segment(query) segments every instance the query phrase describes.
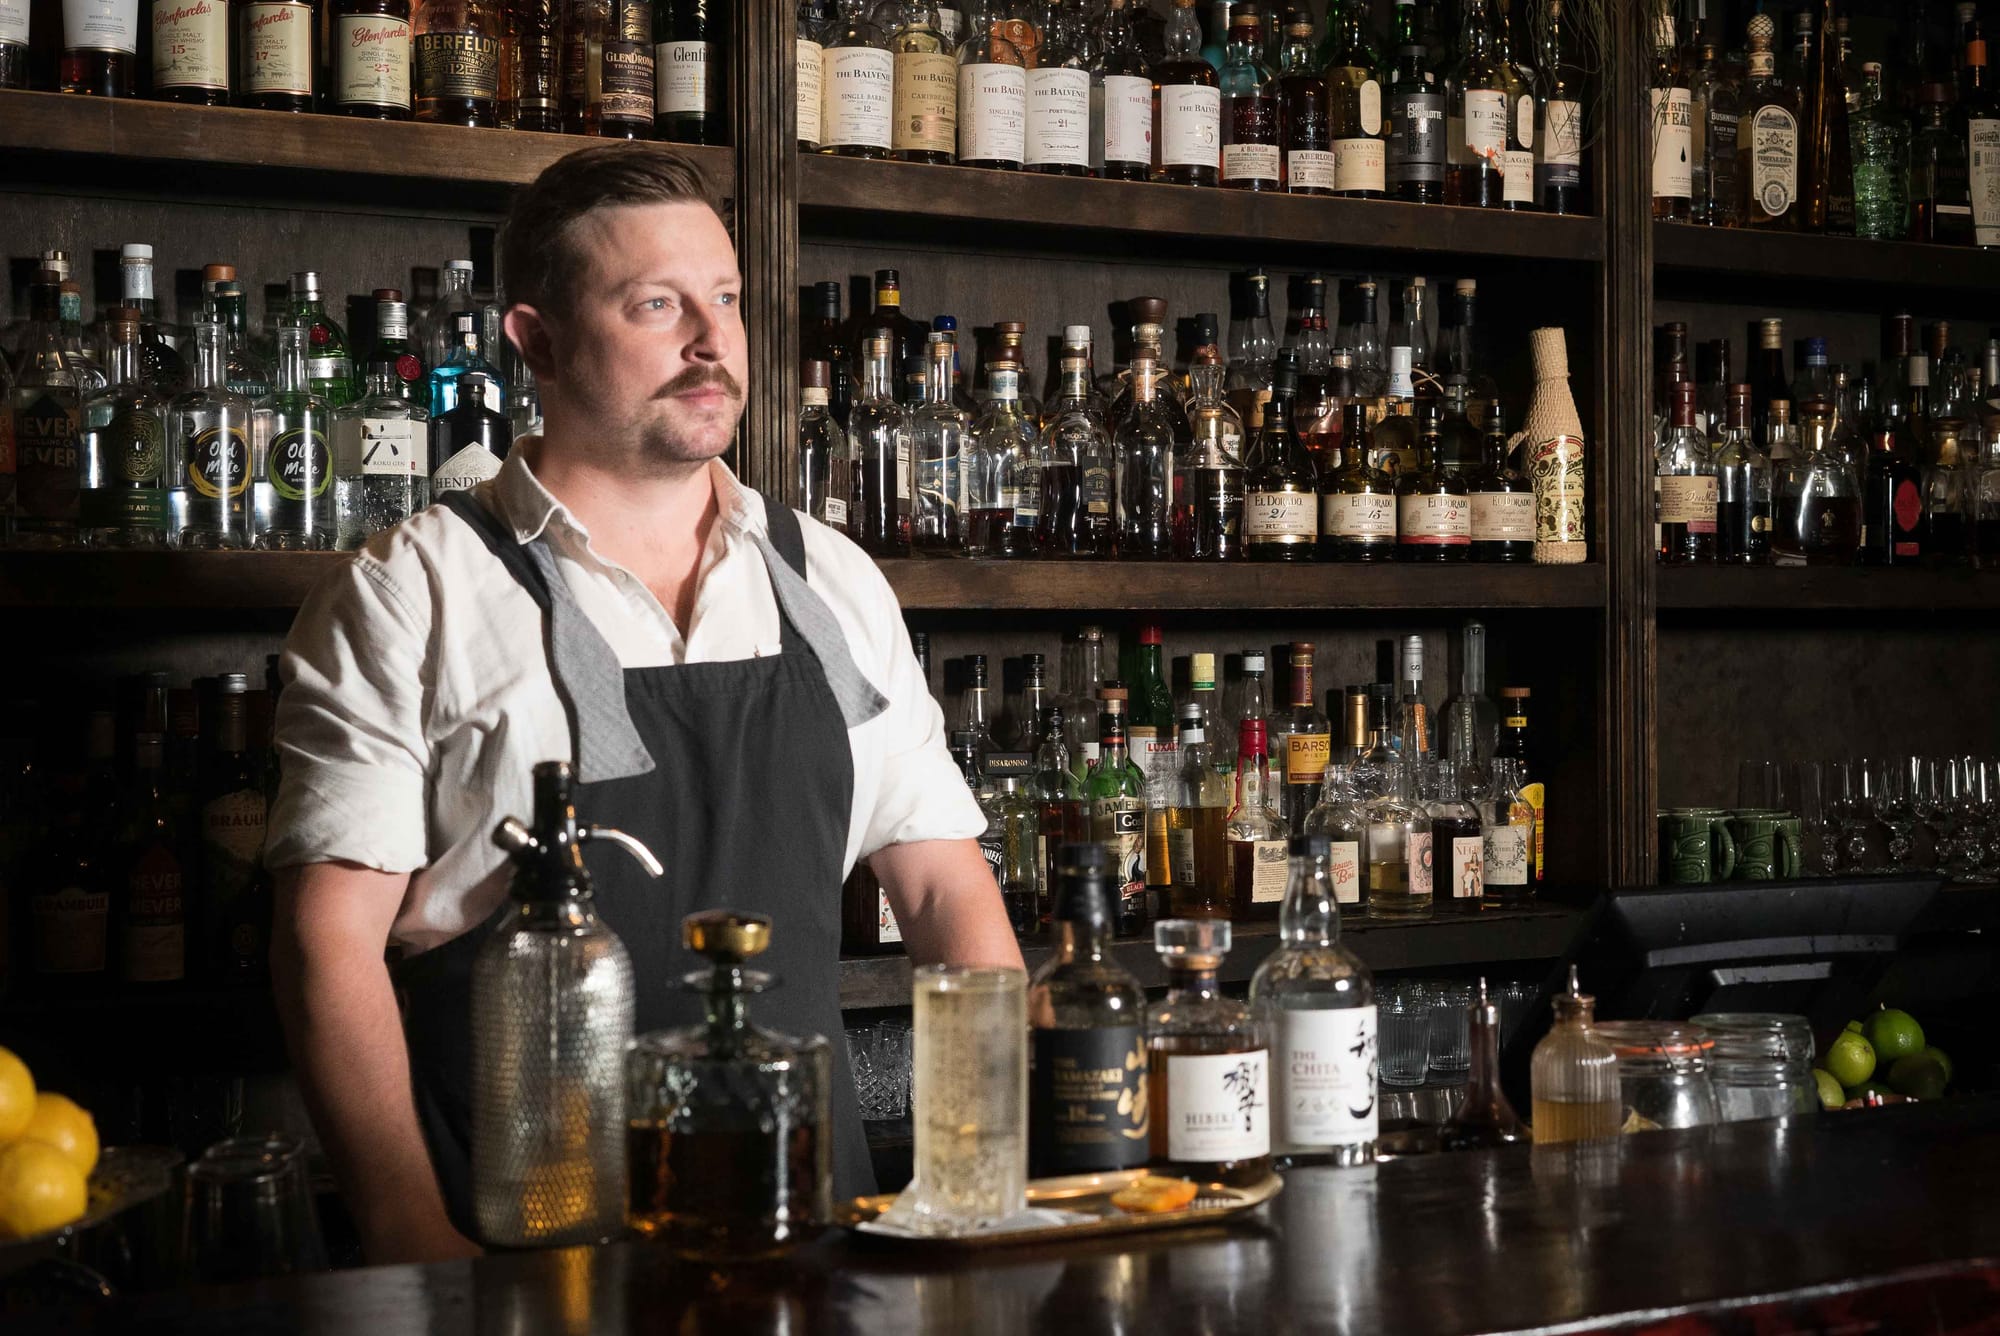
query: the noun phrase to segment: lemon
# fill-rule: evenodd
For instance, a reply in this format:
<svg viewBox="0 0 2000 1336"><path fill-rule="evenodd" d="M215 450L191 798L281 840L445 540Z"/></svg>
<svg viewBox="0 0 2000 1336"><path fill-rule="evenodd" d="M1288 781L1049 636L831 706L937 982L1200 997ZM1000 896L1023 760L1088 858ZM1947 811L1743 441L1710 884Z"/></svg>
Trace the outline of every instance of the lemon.
<svg viewBox="0 0 2000 1336"><path fill-rule="evenodd" d="M0 1147L17 1139L31 1118L36 1098L34 1081L27 1065L10 1050L0 1047Z"/></svg>
<svg viewBox="0 0 2000 1336"><path fill-rule="evenodd" d="M1829 1045L1824 1061L1824 1068L1845 1087L1852 1088L1867 1082L1874 1072L1877 1064L1877 1055L1867 1040L1859 1033L1851 1030L1844 1032Z"/></svg>
<svg viewBox="0 0 2000 1336"><path fill-rule="evenodd" d="M29 1122L21 1134L21 1139L39 1141L64 1153L87 1177L96 1164L99 1152L99 1140L92 1115L66 1096L50 1092L42 1092L37 1095Z"/></svg>
<svg viewBox="0 0 2000 1336"><path fill-rule="evenodd" d="M1921 1053L1926 1045L1922 1028L1908 1012L1884 1007L1868 1017L1864 1027L1864 1034L1880 1060L1886 1062Z"/></svg>
<svg viewBox="0 0 2000 1336"><path fill-rule="evenodd" d="M0 1151L0 1237L17 1238L28 1237L69 1224L84 1214L87 1202L86 1177L64 1152L39 1141L21 1140Z"/></svg>
<svg viewBox="0 0 2000 1336"><path fill-rule="evenodd" d="M1844 1104L1846 1097L1843 1087L1832 1075L1823 1069L1813 1069L1819 1101L1824 1110L1837 1110Z"/></svg>

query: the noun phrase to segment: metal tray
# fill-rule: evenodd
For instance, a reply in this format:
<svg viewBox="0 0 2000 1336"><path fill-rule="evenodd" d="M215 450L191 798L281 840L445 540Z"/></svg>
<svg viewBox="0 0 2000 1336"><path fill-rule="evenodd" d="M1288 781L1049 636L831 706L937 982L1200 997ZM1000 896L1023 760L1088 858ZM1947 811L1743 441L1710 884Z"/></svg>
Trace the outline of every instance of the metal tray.
<svg viewBox="0 0 2000 1336"><path fill-rule="evenodd" d="M882 1233L858 1228L882 1215L896 1199L896 1193L858 1198L836 1210L836 1221L875 1242L931 1249L977 1250L1210 1225L1246 1213L1274 1198L1282 1190L1283 1180L1274 1172L1247 1189L1214 1184L1202 1184L1190 1205L1170 1212L1130 1213L1111 1205L1110 1197L1148 1171L1126 1171L1033 1180L1026 1187L1027 1206L1052 1208L1088 1215L1090 1219L1052 1226L967 1235L921 1236Z"/></svg>
<svg viewBox="0 0 2000 1336"><path fill-rule="evenodd" d="M172 1183L169 1171L149 1148L112 1148L104 1150L89 1180L86 1214L67 1224L32 1236L0 1242L0 1271L21 1258L36 1254L50 1244L70 1237L106 1221L126 1209L165 1193Z"/></svg>

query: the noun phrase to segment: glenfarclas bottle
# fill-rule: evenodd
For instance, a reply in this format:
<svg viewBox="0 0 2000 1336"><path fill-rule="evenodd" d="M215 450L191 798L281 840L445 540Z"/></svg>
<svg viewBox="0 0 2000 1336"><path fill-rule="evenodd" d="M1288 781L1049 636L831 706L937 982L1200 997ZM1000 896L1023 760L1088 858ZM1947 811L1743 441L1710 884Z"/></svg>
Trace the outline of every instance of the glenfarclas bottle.
<svg viewBox="0 0 2000 1336"><path fill-rule="evenodd" d="M411 115L410 38L411 0L338 0L333 26L335 49L334 109L342 114L365 118L408 120Z"/></svg>
<svg viewBox="0 0 2000 1336"><path fill-rule="evenodd" d="M227 0L149 0L153 71L150 95L157 100L199 105L227 105L232 84L230 65L230 11Z"/></svg>
<svg viewBox="0 0 2000 1336"><path fill-rule="evenodd" d="M313 110L319 6L309 0L237 0L237 51L240 64L236 104L271 111L304 112Z"/></svg>

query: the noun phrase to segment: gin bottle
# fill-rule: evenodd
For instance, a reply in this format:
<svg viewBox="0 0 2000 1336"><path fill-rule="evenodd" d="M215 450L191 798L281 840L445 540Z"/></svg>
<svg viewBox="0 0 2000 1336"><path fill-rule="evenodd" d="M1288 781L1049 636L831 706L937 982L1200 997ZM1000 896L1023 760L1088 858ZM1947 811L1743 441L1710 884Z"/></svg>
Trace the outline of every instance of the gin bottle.
<svg viewBox="0 0 2000 1336"><path fill-rule="evenodd" d="M1107 846L1113 858L1112 874L1119 896L1117 925L1121 935L1135 936L1142 933L1153 916L1149 912L1146 866L1146 780L1130 757L1125 718L1129 693L1122 684L1111 682L1100 688L1099 751L1096 765L1089 771L1084 792L1090 806L1092 839Z"/></svg>
<svg viewBox="0 0 2000 1336"><path fill-rule="evenodd" d="M366 393L359 401L336 408L331 415L335 477L336 546L344 551L357 547L371 535L410 517L430 503L428 412L405 396L395 364L377 362L370 365Z"/></svg>
<svg viewBox="0 0 2000 1336"><path fill-rule="evenodd" d="M257 547L280 550L328 550L333 544L335 525L331 454L327 445L330 414L327 402L309 388L307 376L308 324L298 316L285 316L279 321L277 386L273 393L271 435L264 454L264 468L252 482L253 524Z"/></svg>
<svg viewBox="0 0 2000 1336"><path fill-rule="evenodd" d="M1307 834L1291 838L1287 889L1280 916L1280 947L1256 970L1248 997L1273 1049L1272 1138L1279 1168L1318 1164L1350 1166L1373 1162L1378 1122L1376 1011L1371 971L1339 941L1340 919L1332 869L1332 843L1326 834Z"/></svg>
<svg viewBox="0 0 2000 1336"><path fill-rule="evenodd" d="M952 334L939 332L928 335L929 365L924 402L910 413L915 490L912 541L913 550L920 555L958 556L967 541L962 525L965 512L963 485L969 471L963 457L967 447L966 417L952 402L952 366L957 354Z"/></svg>
<svg viewBox="0 0 2000 1336"><path fill-rule="evenodd" d="M109 317L110 386L83 404L82 491L78 501L83 544L111 548L160 548L167 543L165 402L149 388L139 373L139 314L133 307L114 308Z"/></svg>
<svg viewBox="0 0 2000 1336"><path fill-rule="evenodd" d="M241 549L252 544L248 500L252 479L264 473L263 447L254 434L251 403L228 387L223 327L210 319L196 322L196 388L172 401L169 417L169 521L184 549Z"/></svg>
<svg viewBox="0 0 2000 1336"><path fill-rule="evenodd" d="M30 290L31 321L22 337L14 378L7 400L7 421L0 423L0 437L10 441L13 452L13 473L0 473L0 510L10 530L4 536L15 546L42 548L68 547L77 541L78 462L77 449L81 423L82 368L61 345L58 280L53 270L41 270Z"/></svg>
<svg viewBox="0 0 2000 1336"><path fill-rule="evenodd" d="M1348 765L1329 765L1321 800L1307 817L1303 833L1328 840L1327 872L1336 904L1354 907L1358 911L1365 902L1363 889L1364 853L1367 837L1367 819L1357 802L1353 770Z"/></svg>
<svg viewBox="0 0 2000 1336"><path fill-rule="evenodd" d="M289 314L303 322L306 333L305 356L305 373L310 390L332 407L347 403L356 397L353 364L346 334L327 312L321 294L318 273L311 271L302 271L291 274Z"/></svg>
<svg viewBox="0 0 2000 1336"><path fill-rule="evenodd" d="M1261 1182L1271 1171L1269 1056L1264 1029L1248 1004L1223 996L1216 975L1232 944L1229 921L1173 919L1155 925L1154 943L1169 976L1166 994L1148 1007L1145 1025L1151 1110L1151 1164L1159 1170L1195 1181L1245 1187Z"/></svg>

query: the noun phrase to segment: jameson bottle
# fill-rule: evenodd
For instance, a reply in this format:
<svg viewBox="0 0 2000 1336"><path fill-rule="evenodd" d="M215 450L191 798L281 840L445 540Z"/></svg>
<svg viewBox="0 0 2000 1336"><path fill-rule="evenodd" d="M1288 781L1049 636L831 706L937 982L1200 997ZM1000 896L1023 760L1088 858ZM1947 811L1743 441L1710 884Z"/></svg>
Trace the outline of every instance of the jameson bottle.
<svg viewBox="0 0 2000 1336"><path fill-rule="evenodd" d="M1124 1170L1144 1164L1150 1153L1147 1053L1142 1034L1146 999L1137 981L1108 952L1116 910L1109 851L1099 844L1064 843L1055 858L1055 954L1034 972L1028 990L1030 1175L1042 1177Z"/></svg>

